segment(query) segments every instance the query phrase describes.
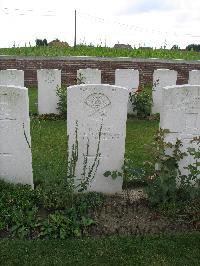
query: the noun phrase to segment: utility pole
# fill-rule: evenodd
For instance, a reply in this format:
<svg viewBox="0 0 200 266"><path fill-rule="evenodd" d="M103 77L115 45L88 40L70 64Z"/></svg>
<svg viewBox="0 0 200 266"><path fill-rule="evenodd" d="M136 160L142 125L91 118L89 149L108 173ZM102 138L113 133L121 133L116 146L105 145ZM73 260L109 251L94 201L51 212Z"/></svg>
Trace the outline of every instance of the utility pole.
<svg viewBox="0 0 200 266"><path fill-rule="evenodd" d="M74 39L74 49L76 46L76 8L75 10L75 26Z"/></svg>

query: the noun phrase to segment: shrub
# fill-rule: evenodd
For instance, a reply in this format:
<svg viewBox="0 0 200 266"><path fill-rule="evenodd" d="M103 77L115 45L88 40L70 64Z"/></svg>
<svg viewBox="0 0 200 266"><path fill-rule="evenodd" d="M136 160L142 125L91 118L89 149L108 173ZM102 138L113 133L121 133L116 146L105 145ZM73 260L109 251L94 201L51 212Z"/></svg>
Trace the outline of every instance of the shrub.
<svg viewBox="0 0 200 266"><path fill-rule="evenodd" d="M133 108L134 109L132 110L137 112L137 116L141 118L145 118L149 116L150 116L151 112L152 102L152 93L150 88L144 88L142 89L138 89L134 94L130 95L130 100L132 104Z"/></svg>

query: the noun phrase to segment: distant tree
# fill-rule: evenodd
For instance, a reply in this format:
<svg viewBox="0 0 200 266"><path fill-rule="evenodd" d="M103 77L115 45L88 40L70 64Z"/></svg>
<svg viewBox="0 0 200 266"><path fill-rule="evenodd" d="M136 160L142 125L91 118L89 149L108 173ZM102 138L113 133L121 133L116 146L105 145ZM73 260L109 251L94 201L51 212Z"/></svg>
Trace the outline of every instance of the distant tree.
<svg viewBox="0 0 200 266"><path fill-rule="evenodd" d="M48 44L47 39L44 39L43 42L43 46L48 46Z"/></svg>
<svg viewBox="0 0 200 266"><path fill-rule="evenodd" d="M48 44L46 39L41 40L43 39L36 39L36 46L47 46Z"/></svg>
<svg viewBox="0 0 200 266"><path fill-rule="evenodd" d="M173 45L171 48L171 50L180 50L180 47L177 45Z"/></svg>
<svg viewBox="0 0 200 266"><path fill-rule="evenodd" d="M187 46L186 49L186 50L191 51L193 51L200 52L200 44L191 44Z"/></svg>

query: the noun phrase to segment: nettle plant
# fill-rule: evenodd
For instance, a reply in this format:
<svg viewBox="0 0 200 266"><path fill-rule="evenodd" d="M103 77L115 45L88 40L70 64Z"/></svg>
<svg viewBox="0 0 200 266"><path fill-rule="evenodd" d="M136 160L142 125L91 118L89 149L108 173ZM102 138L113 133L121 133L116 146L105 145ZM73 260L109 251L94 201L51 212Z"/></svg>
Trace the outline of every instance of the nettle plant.
<svg viewBox="0 0 200 266"><path fill-rule="evenodd" d="M195 137L191 140L191 144L195 144L196 147L195 148L189 147L187 150L189 155L193 157L195 163L191 164L184 168L188 170L188 175L184 175L180 176L180 183L181 189L182 187L188 196L189 194L189 198L193 199L200 196L200 135L199 137Z"/></svg>
<svg viewBox="0 0 200 266"><path fill-rule="evenodd" d="M58 110L60 115L64 118L66 119L67 117L67 88L63 87L58 87L56 91L56 95L58 96L57 111Z"/></svg>
<svg viewBox="0 0 200 266"><path fill-rule="evenodd" d="M181 193L185 198L193 199L199 195L199 189L198 180L200 171L199 167L200 163L200 155L199 138L194 138L191 142L198 142L198 149L192 148L188 148L186 153L181 150L183 145L181 140L177 139L175 144L165 142L165 135L169 133L169 130L164 129L160 129L154 137L154 141L150 147L150 151L152 155L153 160L150 162L150 166L156 166L150 175L146 178L147 184L145 190L152 204L164 203L168 201L174 200L178 200ZM184 168L188 168L189 174L186 176L182 175L179 166L179 162L186 156L192 156L195 160L195 164L190 164Z"/></svg>
<svg viewBox="0 0 200 266"><path fill-rule="evenodd" d="M114 180L119 176L123 177L124 180L128 180L134 182L141 181L145 184L144 189L151 204L156 205L160 203L165 203L171 201L178 201L181 195L185 199L194 199L200 196L199 175L200 177L200 137L194 139L190 142L194 142L197 144L197 148L188 148L188 152L183 152L182 149L183 143L177 138L175 145L169 142L165 142L165 135L169 133L169 130L163 129L159 129L155 136L151 145L148 145L148 149L151 155L152 160L144 163L146 167L143 169L138 169L134 167L134 162L130 160L125 159L124 164L122 167L122 171L106 171L104 175L107 177L111 176ZM179 168L179 162L187 155L194 156L195 162L185 167L189 172L188 176L181 175L181 172ZM177 185L177 179L181 180Z"/></svg>

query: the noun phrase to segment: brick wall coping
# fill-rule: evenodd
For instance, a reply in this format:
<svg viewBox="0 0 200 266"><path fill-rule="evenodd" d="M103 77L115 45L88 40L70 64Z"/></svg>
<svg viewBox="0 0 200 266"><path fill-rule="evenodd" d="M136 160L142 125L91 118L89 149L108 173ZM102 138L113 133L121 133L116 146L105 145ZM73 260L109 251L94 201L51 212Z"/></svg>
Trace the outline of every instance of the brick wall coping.
<svg viewBox="0 0 200 266"><path fill-rule="evenodd" d="M109 61L118 62L116 61L123 62L138 62L159 63L186 64L200 64L200 60L194 60L174 59L169 59L149 58L141 58L121 57L104 57L84 56L57 56L53 57L47 56L22 56L4 55L0 55L0 60L46 60L50 60L77 61Z"/></svg>

